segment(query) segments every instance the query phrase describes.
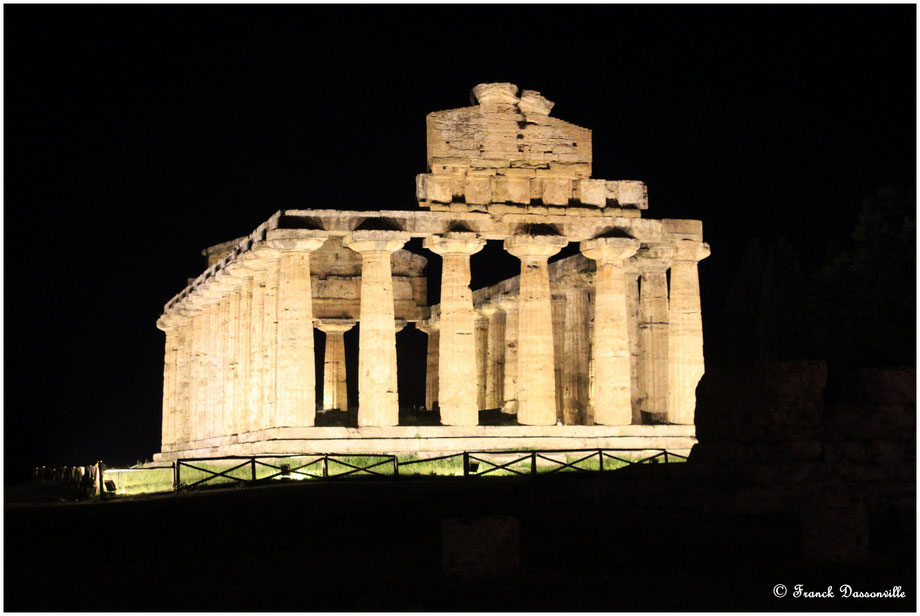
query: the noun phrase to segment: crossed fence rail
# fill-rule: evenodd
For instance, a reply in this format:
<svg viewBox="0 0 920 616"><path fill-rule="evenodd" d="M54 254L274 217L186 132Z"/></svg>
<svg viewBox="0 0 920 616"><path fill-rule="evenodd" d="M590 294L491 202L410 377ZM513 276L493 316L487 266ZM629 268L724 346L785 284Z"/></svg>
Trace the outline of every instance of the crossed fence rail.
<svg viewBox="0 0 920 616"><path fill-rule="evenodd" d="M435 457L400 461L395 454L317 454L294 456L273 455L259 456L227 456L219 458L196 458L180 459L174 462L174 490L194 489L222 478L243 485L252 485L282 478L313 480L334 480L356 475L384 477L399 477L401 468L461 458L463 477L479 477L503 471L515 475L530 475L551 474L566 470L581 472L599 472L640 464L668 463L679 460L686 461L687 457L662 449L558 449L553 450L503 451L468 451ZM221 470L210 469L202 465L220 461L239 461L234 466ZM183 485L183 469L205 475ZM557 459L561 454L574 454L578 459ZM295 465L288 463L270 463L280 459L299 461ZM627 457L629 453L646 454L639 458ZM363 463L353 463L355 458L371 459ZM337 473L329 464L345 467ZM596 468L587 468L583 465L596 462ZM259 475L259 470L266 469L267 473ZM540 465L551 468L539 469ZM390 474L383 469L392 469Z"/></svg>

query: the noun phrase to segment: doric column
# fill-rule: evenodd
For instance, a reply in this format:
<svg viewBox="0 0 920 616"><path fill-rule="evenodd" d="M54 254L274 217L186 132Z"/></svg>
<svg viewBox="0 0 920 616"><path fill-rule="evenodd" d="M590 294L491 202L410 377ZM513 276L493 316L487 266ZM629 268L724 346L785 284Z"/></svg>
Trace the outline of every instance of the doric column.
<svg viewBox="0 0 920 616"><path fill-rule="evenodd" d="M499 305L505 314L504 359L503 392L503 403L501 408L503 413L516 414L518 409L517 390L518 368L518 354L517 349L518 341L519 307L518 296L502 295L499 301Z"/></svg>
<svg viewBox="0 0 920 616"><path fill-rule="evenodd" d="M667 270L670 266L673 249L671 245L652 245L637 253L637 260L641 276L639 318L641 363L640 380L643 395L642 410L651 415L654 422L666 422L668 418L668 348L669 316L667 278Z"/></svg>
<svg viewBox="0 0 920 616"><path fill-rule="evenodd" d="M202 418L202 432L199 438L208 439L215 435L215 425L219 412L217 399L219 394L218 355L219 333L219 301L211 296L211 303L206 309L208 313L208 324L205 334L205 372L206 396ZM211 289L202 289L201 293L208 293Z"/></svg>
<svg viewBox="0 0 920 616"><path fill-rule="evenodd" d="M417 328L427 334L426 385L426 409L432 412L438 404L439 396L438 392L439 366L439 345L440 321L433 322L427 320L417 324Z"/></svg>
<svg viewBox="0 0 920 616"><path fill-rule="evenodd" d="M425 238L424 247L442 256L442 270L438 364L438 401L442 425L478 425L477 371L474 315L470 285L470 256L482 249L486 241L472 233L457 232Z"/></svg>
<svg viewBox="0 0 920 616"><path fill-rule="evenodd" d="M624 260L624 273L626 289L628 336L629 340L630 360L630 376L632 424L641 424L641 404L643 399L639 374L641 373L640 358L639 305L639 272L635 257Z"/></svg>
<svg viewBox="0 0 920 616"><path fill-rule="evenodd" d="M239 256L245 269L251 273L249 308L248 364L246 409L247 413L245 421L247 428L245 432L257 431L267 427L262 394L263 376L263 324L266 277L265 264L250 250Z"/></svg>
<svg viewBox="0 0 920 616"><path fill-rule="evenodd" d="M178 377L178 365L180 325L180 320L176 315L164 314L157 320L157 327L165 332L162 411L161 434L161 447L174 443L175 422L178 411L176 394Z"/></svg>
<svg viewBox="0 0 920 616"><path fill-rule="evenodd" d="M278 302L280 278L280 256L278 251L258 244L255 249L265 264L265 283L263 301L262 376L262 397L264 428L273 428L283 426L277 413L278 389L277 385L278 333Z"/></svg>
<svg viewBox="0 0 920 616"><path fill-rule="evenodd" d="M310 267L310 254L325 243L326 237L292 239L272 240L271 245L280 251L278 270L279 274L277 303L276 400L274 426L305 427L315 425L316 399L316 387L312 291Z"/></svg>
<svg viewBox="0 0 920 616"><path fill-rule="evenodd" d="M486 374L485 409L501 409L504 403L503 390L505 338L505 314L497 304L493 302L482 304L481 312L488 317L488 335L486 355Z"/></svg>
<svg viewBox="0 0 920 616"><path fill-rule="evenodd" d="M347 238L344 245L362 255L359 345L359 399L358 426L385 426L398 425L398 399L394 304L391 258L393 252L400 249L409 238L408 234L395 231L353 231Z"/></svg>
<svg viewBox="0 0 920 616"><path fill-rule="evenodd" d="M224 350L225 380L223 433L231 436L237 433L237 391L239 387L239 350L239 313L240 299L239 295L240 281L226 274L225 279L228 287L227 304L227 315L226 346Z"/></svg>
<svg viewBox="0 0 920 616"><path fill-rule="evenodd" d="M323 410L348 411L347 382L345 356L344 333L349 330L355 325L355 321L340 319L324 319L317 322L317 326L325 335L324 367L323 380Z"/></svg>
<svg viewBox="0 0 920 616"><path fill-rule="evenodd" d="M695 411L695 389L704 372L703 340L698 271L698 262L709 255L709 244L691 240L683 239L676 241L670 279L670 302L668 342L668 389L669 395L668 410L669 422L679 424L693 424Z"/></svg>
<svg viewBox="0 0 920 616"><path fill-rule="evenodd" d="M563 394L563 423L567 425L585 425L586 415L588 384L588 362L589 356L587 306L588 299L586 287L574 283L566 289L564 358L565 362Z"/></svg>
<svg viewBox="0 0 920 616"><path fill-rule="evenodd" d="M555 399L554 350L551 296L548 269L548 258L557 253L568 241L562 236L546 236L514 235L504 241L505 250L521 260L518 348L518 422L527 425L552 425L556 423Z"/></svg>
<svg viewBox="0 0 920 616"><path fill-rule="evenodd" d="M639 246L639 241L631 238L615 237L603 237L581 242L581 253L597 262L594 324L594 423L608 425L629 425L632 421L630 377L630 359L628 339L627 307L623 260L633 255Z"/></svg>
<svg viewBox="0 0 920 616"><path fill-rule="evenodd" d="M190 440L190 397L194 391L190 376L191 367L193 363L192 334L192 319L183 304L178 309L181 321L177 362L177 384L176 388L178 411L175 418L173 443L183 443Z"/></svg>
<svg viewBox="0 0 920 616"><path fill-rule="evenodd" d="M251 352L250 347L253 282L253 270L243 267L242 261L238 260L228 267L228 273L239 280L238 287L234 294L238 305L236 319L234 325L236 340L233 351L234 355L233 363L235 367L235 383L233 391L233 414L231 420L231 434L243 434L252 430L253 423L249 397Z"/></svg>
<svg viewBox="0 0 920 616"><path fill-rule="evenodd" d="M186 409L183 436L186 443L197 439L199 390L200 344L200 333L202 313L193 298L189 297L183 303L188 325L186 341L186 387L184 393L186 400L185 405Z"/></svg>
<svg viewBox="0 0 920 616"><path fill-rule="evenodd" d="M565 329L565 313L566 299L564 295L552 295L552 307L554 354L554 372L555 390L556 420L558 424L564 423L563 401L564 397L564 378L566 357L564 352L567 333Z"/></svg>
<svg viewBox="0 0 920 616"><path fill-rule="evenodd" d="M488 337L489 319L487 315L478 310L474 310L474 341L476 364L476 398L478 411L486 410L487 375L488 357L487 358L488 346Z"/></svg>
<svg viewBox="0 0 920 616"><path fill-rule="evenodd" d="M197 368L196 375L197 379L196 390L197 397L195 411L193 440L200 440L206 437L206 433L208 426L209 398L209 377L210 377L208 348L209 334L211 322L210 304L203 306L203 299L198 299L201 304L201 313L197 316L196 331L196 348Z"/></svg>

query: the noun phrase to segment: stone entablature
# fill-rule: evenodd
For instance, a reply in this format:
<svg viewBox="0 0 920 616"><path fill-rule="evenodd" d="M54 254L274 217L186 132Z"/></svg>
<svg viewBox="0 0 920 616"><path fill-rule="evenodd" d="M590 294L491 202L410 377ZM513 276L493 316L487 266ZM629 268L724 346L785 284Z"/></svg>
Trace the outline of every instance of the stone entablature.
<svg viewBox="0 0 920 616"><path fill-rule="evenodd" d="M525 426L632 425L665 422L693 425L694 389L704 368L697 263L708 255L700 220L643 219L645 185L638 183L643 198L589 207L582 200L555 207L493 198L484 209L459 201L420 211L282 210L245 237L207 249L209 267L166 304L157 325L166 332L164 379L163 451L178 453L210 448L213 455L246 435L272 434L274 430L313 430L317 405L313 332L317 327L327 335L322 408L347 407L343 335L359 324L358 431L398 426L396 333L411 321L429 336L425 405L440 408L441 423L455 431L476 427L481 409L500 408ZM480 106L429 117L430 178L480 174L544 183L550 170L576 190L579 182L590 180L590 131L546 117L552 104L534 91L521 94L511 84L483 84L474 90ZM471 258L491 239L521 261L521 274L487 289L471 291ZM402 248L413 237L442 259L441 305L427 307L426 259ZM549 259L574 242L582 253L550 264ZM456 157L476 140L483 143L482 153ZM504 143L512 138L530 147L512 151ZM518 134L502 129L513 115ZM493 156L507 149L507 163ZM534 146L550 147L537 157Z"/></svg>
<svg viewBox="0 0 920 616"><path fill-rule="evenodd" d="M580 216L587 211L609 208L608 215L631 217L648 207L647 188L643 182L630 180L612 181L591 178L592 142L590 130L549 116L553 103L535 91L525 90L518 97L518 87L508 82L476 85L471 94L476 106L430 113L427 119L428 173L417 176L416 193L421 207L444 211L507 211L507 206L540 208L534 213L561 214L560 209L572 207Z"/></svg>

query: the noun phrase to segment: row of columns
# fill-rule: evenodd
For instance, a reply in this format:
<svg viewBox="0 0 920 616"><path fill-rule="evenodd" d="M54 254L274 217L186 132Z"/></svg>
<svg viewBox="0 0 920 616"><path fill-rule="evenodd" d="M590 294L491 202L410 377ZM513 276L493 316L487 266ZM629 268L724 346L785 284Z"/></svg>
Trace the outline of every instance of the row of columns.
<svg viewBox="0 0 920 616"><path fill-rule="evenodd" d="M650 245L638 253L640 241L624 237L599 238L581 243L581 252L597 264L594 289L574 284L563 289L564 295L550 296L547 260L565 243L559 238L528 238L506 240L506 249L522 259L519 297L495 297L475 312L463 289L468 289L468 272L445 263L445 287L442 291L441 320L424 324L422 329L442 342L429 345L426 403L429 409L438 403L443 417L452 413L456 404L440 390L462 367L464 394L459 398L468 410L474 399L479 410L495 408L518 415L518 423L539 425L593 423L615 425L642 423L644 411L648 421L693 424L695 387L703 373L702 331L697 263L708 254L708 247L700 242L681 241L676 245ZM469 342L459 330L452 331L461 340L444 345L446 328L460 317L473 324L473 358L463 343ZM671 269L670 294L667 272ZM455 314L462 307L464 317Z"/></svg>
<svg viewBox="0 0 920 616"><path fill-rule="evenodd" d="M685 401L703 372L697 262L708 249L698 241L653 249L642 259L639 340L631 339L627 325L628 297L624 263L640 246L633 238L599 238L581 243L582 253L597 262L591 361L557 375L555 357L587 358L588 337L577 334L588 320L589 301L573 290L565 300L566 310L553 309L547 260L568 243L560 236L513 236L505 240L505 250L521 259L520 296L487 305L478 327L470 287L470 257L484 247L485 240L467 231L427 237L424 246L443 257L440 321L427 327L429 346L426 404L438 403L444 425L477 425L480 408L497 408L517 414L518 423L536 425L573 422L585 405L584 382L594 380L588 396L596 424L632 424L636 414L631 402L637 372L647 393L645 409L670 409L671 422L692 422L693 409ZM246 253L160 323L166 333L163 444L174 444L268 428L313 426L316 406L310 254L325 242L323 237L262 243ZM410 237L397 231L355 231L344 244L362 255L359 352L359 426L398 425L398 403L394 305L391 257ZM332 320L317 324L328 335L324 365L324 408L347 408L343 334L354 322ZM642 344L642 366L636 366L635 344ZM669 310L666 271L672 269Z"/></svg>

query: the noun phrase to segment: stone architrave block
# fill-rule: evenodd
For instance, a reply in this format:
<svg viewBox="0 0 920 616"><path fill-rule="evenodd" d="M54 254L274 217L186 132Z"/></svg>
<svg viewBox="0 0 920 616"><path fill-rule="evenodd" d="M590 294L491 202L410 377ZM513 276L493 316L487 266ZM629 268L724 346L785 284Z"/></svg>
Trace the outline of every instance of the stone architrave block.
<svg viewBox="0 0 920 616"><path fill-rule="evenodd" d="M466 203L471 204L486 204L490 203L492 199L491 180L492 176L485 175L481 176L469 176L465 178L465 183L464 190Z"/></svg>
<svg viewBox="0 0 920 616"><path fill-rule="evenodd" d="M544 178L542 181L543 186L542 195L542 200L545 205L567 205L572 197L572 184L571 180L565 179Z"/></svg>
<svg viewBox="0 0 920 616"><path fill-rule="evenodd" d="M619 202L622 207L629 206L643 209L647 209L647 189L645 184L640 181L619 181Z"/></svg>
<svg viewBox="0 0 920 616"><path fill-rule="evenodd" d="M607 196L606 183L604 180L591 180L583 179L578 181L576 198L583 204L601 207L606 205Z"/></svg>
<svg viewBox="0 0 920 616"><path fill-rule="evenodd" d="M530 199L530 183L528 178L513 178L498 176L491 178L492 197L494 202L511 203L529 203Z"/></svg>
<svg viewBox="0 0 920 616"><path fill-rule="evenodd" d="M429 201L444 203L451 203L453 199L453 176L444 176L428 175L426 178L426 194Z"/></svg>

